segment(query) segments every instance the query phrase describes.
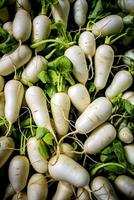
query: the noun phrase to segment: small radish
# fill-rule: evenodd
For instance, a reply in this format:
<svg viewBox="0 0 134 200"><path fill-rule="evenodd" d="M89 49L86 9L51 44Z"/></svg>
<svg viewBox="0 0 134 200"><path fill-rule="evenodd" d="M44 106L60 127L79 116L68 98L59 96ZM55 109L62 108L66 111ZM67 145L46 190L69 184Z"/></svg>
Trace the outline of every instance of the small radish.
<svg viewBox="0 0 134 200"><path fill-rule="evenodd" d="M12 197L12 200L28 200L27 195L25 192L21 192L16 194Z"/></svg>
<svg viewBox="0 0 134 200"><path fill-rule="evenodd" d="M9 179L10 182L14 189L17 193L23 190L27 183L27 181L29 173L29 167L30 169L29 161L27 157L22 155L17 155L15 156L14 156L10 162L8 171Z"/></svg>
<svg viewBox="0 0 134 200"><path fill-rule="evenodd" d="M65 93L63 92L58 92L60 93L56 93L52 96L51 101L51 108L54 121L56 130L56 134L57 133L59 138L68 133L69 125L69 121L68 117L69 119L70 105L70 100L69 96Z"/></svg>
<svg viewBox="0 0 134 200"><path fill-rule="evenodd" d="M85 84L87 82L88 78L88 69L85 56L84 53L80 47L76 45L69 47L65 52L65 56L69 58L68 59L72 62L73 66L73 74L74 76L77 80L78 81L83 84Z"/></svg>
<svg viewBox="0 0 134 200"><path fill-rule="evenodd" d="M118 137L120 140L121 141L124 143L128 144L133 142L134 138L134 137L130 129L126 126L127 127L123 127L120 131L119 129L118 136Z"/></svg>
<svg viewBox="0 0 134 200"><path fill-rule="evenodd" d="M13 22L11 21L7 21L7 22L3 24L3 29L10 33L11 35L12 33L12 26Z"/></svg>
<svg viewBox="0 0 134 200"><path fill-rule="evenodd" d="M45 200L47 199L48 191L48 186L47 181L44 175L37 173L35 174L33 174L30 179L27 186L27 192L28 200Z"/></svg>
<svg viewBox="0 0 134 200"><path fill-rule="evenodd" d="M91 100L90 101L90 96L88 91L86 87L82 84L78 83L79 84L76 84L72 86L70 86L68 90L68 94L71 100L71 102L78 111L82 113L88 106L89 105Z"/></svg>
<svg viewBox="0 0 134 200"><path fill-rule="evenodd" d="M96 51L95 56L95 73L94 84L96 88L96 92L97 92L105 87L111 70L113 64L114 58L114 52L112 48L108 45L103 44L99 46Z"/></svg>
<svg viewBox="0 0 134 200"><path fill-rule="evenodd" d="M130 144L128 144L124 146L125 153L127 161L131 164L134 165L134 143Z"/></svg>

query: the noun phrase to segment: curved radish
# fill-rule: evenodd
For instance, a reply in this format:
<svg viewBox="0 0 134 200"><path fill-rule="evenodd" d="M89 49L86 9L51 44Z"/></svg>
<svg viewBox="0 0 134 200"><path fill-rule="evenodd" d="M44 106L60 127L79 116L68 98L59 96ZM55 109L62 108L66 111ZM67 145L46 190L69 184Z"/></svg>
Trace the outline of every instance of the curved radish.
<svg viewBox="0 0 134 200"><path fill-rule="evenodd" d="M123 70L118 72L117 72L114 77L109 87L106 89L105 94L107 98L111 99L123 92L128 89L131 85L133 81L133 77L132 76L128 71Z"/></svg>
<svg viewBox="0 0 134 200"><path fill-rule="evenodd" d="M103 124L95 129L91 134L86 140L84 144L84 152L88 154L93 154L100 153L102 149L103 149L107 146L115 139L116 135L116 130L113 125L107 122Z"/></svg>
<svg viewBox="0 0 134 200"><path fill-rule="evenodd" d="M16 40L24 42L28 40L30 38L31 32L32 27L31 18L28 12L22 9L21 9L17 11L15 15L15 17L13 21L13 28L12 26L13 32L13 36L14 36Z"/></svg>
<svg viewBox="0 0 134 200"><path fill-rule="evenodd" d="M47 181L44 175L37 173L33 175L32 175L28 183L27 188L27 192L28 200L45 200L47 199L48 191L48 186Z"/></svg>
<svg viewBox="0 0 134 200"><path fill-rule="evenodd" d="M16 192L19 192L23 190L26 185L29 173L29 167L30 169L29 162L29 161L27 157L26 156L18 155L14 157L13 158L10 162L8 171L9 179L10 182Z"/></svg>
<svg viewBox="0 0 134 200"><path fill-rule="evenodd" d="M56 180L61 181L65 181L71 184L76 187L83 187L88 185L89 183L89 178L90 180L89 174L85 168L84 168L79 164L75 161L69 157L63 154L58 155L60 156L55 156L50 159L48 165L48 169L51 176L53 178ZM71 173L71 177L70 175Z"/></svg>
<svg viewBox="0 0 134 200"><path fill-rule="evenodd" d="M14 51L9 54L5 54L0 60L0 75L5 76L6 76L12 73L16 70L18 69L27 63L30 59L32 55L32 51L31 50L28 46L24 45L19 46L15 51Z"/></svg>
<svg viewBox="0 0 134 200"><path fill-rule="evenodd" d="M12 197L12 200L28 200L27 195L25 192L21 192L16 194Z"/></svg>
<svg viewBox="0 0 134 200"><path fill-rule="evenodd" d="M46 59L43 56L37 55L33 57L32 58L29 63L28 63L24 69L22 74L22 78L21 81L25 84L27 84L27 82L34 83L35 83L39 80L37 76L38 76L39 72L43 71L41 70L46 70L47 68L47 63L48 63Z"/></svg>
<svg viewBox="0 0 134 200"><path fill-rule="evenodd" d="M76 84L72 86L70 86L68 90L68 94L71 100L71 102L74 106L79 112L83 112L88 106L89 105L91 100L90 101L90 96L88 91L86 87L82 84L78 83L79 84Z"/></svg>
<svg viewBox="0 0 134 200"><path fill-rule="evenodd" d="M104 45L100 45L96 50L95 57L95 73L94 84L96 88L96 90L97 92L105 87L111 70L114 60L114 52L112 48L108 45L102 44Z"/></svg>
<svg viewBox="0 0 134 200"><path fill-rule="evenodd" d="M32 137L28 140L27 145L27 149L28 157L32 166L36 172L41 173L45 173L47 170L48 163L46 159L46 158L43 157L40 153L39 149L40 141L35 138L37 137Z"/></svg>
<svg viewBox="0 0 134 200"><path fill-rule="evenodd" d="M60 93L56 93L52 96L51 101L51 108L54 121L56 130L56 132L58 135L58 137L62 137L62 136L67 134L69 127L69 121L68 117L69 119L70 105L70 99L68 95L67 94L63 92L58 92Z"/></svg>
<svg viewBox="0 0 134 200"><path fill-rule="evenodd" d="M73 74L74 76L77 80L78 81L83 84L85 84L87 82L88 78L88 70L86 61L84 53L80 47L76 45L70 47L64 52L66 53L64 53L67 58L68 56L68 59L72 62L73 66Z"/></svg>
<svg viewBox="0 0 134 200"><path fill-rule="evenodd" d="M132 143L134 139L134 137L131 131L128 127L124 127L120 130L119 130L118 134L118 138L123 142L127 144Z"/></svg>
<svg viewBox="0 0 134 200"><path fill-rule="evenodd" d="M127 161L131 164L134 165L134 143L130 144L128 144L124 146L125 153Z"/></svg>

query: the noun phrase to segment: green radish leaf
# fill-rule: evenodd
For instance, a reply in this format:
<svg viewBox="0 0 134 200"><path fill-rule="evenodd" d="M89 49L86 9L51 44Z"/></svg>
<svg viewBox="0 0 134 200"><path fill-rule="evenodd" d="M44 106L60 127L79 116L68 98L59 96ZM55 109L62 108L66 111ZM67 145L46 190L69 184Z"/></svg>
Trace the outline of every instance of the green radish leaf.
<svg viewBox="0 0 134 200"><path fill-rule="evenodd" d="M43 138L48 132L49 134L49 130L47 128L43 127L38 127L36 130L36 138L39 139Z"/></svg>
<svg viewBox="0 0 134 200"><path fill-rule="evenodd" d="M38 143L38 149L42 157L46 159L49 159L49 152L47 146L44 142L43 140L39 140Z"/></svg>
<svg viewBox="0 0 134 200"><path fill-rule="evenodd" d="M50 80L47 72L45 71L41 71L38 75L39 80L41 80L41 82L45 84L49 82L50 82Z"/></svg>
<svg viewBox="0 0 134 200"><path fill-rule="evenodd" d="M93 82L91 82L88 84L88 88L89 94L90 94L94 92L96 88Z"/></svg>
<svg viewBox="0 0 134 200"><path fill-rule="evenodd" d="M134 113L134 105L131 104L128 100L124 100L124 106L125 110L129 113L127 114L133 115Z"/></svg>
<svg viewBox="0 0 134 200"><path fill-rule="evenodd" d="M45 143L49 145L53 146L54 142L54 138L52 134L49 132L42 138Z"/></svg>

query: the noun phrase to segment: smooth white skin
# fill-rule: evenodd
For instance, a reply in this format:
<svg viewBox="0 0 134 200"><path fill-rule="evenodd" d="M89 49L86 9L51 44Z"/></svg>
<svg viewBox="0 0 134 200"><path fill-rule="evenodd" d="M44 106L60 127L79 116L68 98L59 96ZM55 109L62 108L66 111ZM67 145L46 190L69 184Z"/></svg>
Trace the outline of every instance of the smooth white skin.
<svg viewBox="0 0 134 200"><path fill-rule="evenodd" d="M0 139L0 168L4 165L9 158L13 152L15 146L15 142L14 141L11 137L1 136Z"/></svg>
<svg viewBox="0 0 134 200"><path fill-rule="evenodd" d="M5 194L3 200L5 200L9 197L15 194L15 192L11 184L9 184L6 189L5 192Z"/></svg>
<svg viewBox="0 0 134 200"><path fill-rule="evenodd" d="M76 24L80 27L82 27L85 23L86 22L86 18L88 10L88 5L86 0L76 0L74 4L73 10L74 16L74 20Z"/></svg>
<svg viewBox="0 0 134 200"><path fill-rule="evenodd" d="M5 83L4 77L0 76L0 92L2 92L4 87Z"/></svg>
<svg viewBox="0 0 134 200"><path fill-rule="evenodd" d="M27 84L27 82L30 82L34 84L35 83L39 80L38 77L37 77L40 72L47 69L47 64L48 62L43 56L37 55L33 57L32 58L28 64L26 66L23 71L21 81L25 84Z"/></svg>
<svg viewBox="0 0 134 200"><path fill-rule="evenodd" d="M70 9L70 4L69 0L63 0L65 1L61 0L58 0L58 4L56 5L52 5L51 10L52 8L52 15L55 22L62 21L63 25L64 23L65 28L67 28L68 20Z"/></svg>
<svg viewBox="0 0 134 200"><path fill-rule="evenodd" d="M78 41L78 44L84 52L86 56L89 60L94 56L96 49L96 42L95 37L92 32L88 31L85 31L81 33Z"/></svg>
<svg viewBox="0 0 134 200"><path fill-rule="evenodd" d="M9 180L15 191L18 192L22 191L26 185L29 173L29 170L30 166L29 161L27 157L22 155L16 155L18 156L14 156L10 162L9 166L8 173Z"/></svg>
<svg viewBox="0 0 134 200"><path fill-rule="evenodd" d="M77 81L83 84L85 84L87 82L88 78L88 69L85 56L84 53L80 47L76 45L69 47L65 52L65 56L69 58L68 59L72 62L73 66L73 73L74 77L78 80Z"/></svg>
<svg viewBox="0 0 134 200"><path fill-rule="evenodd" d="M119 6L122 10L123 11L130 13L129 12L131 13L132 12L133 14L134 10L134 1L132 0L118 0L118 4Z"/></svg>
<svg viewBox="0 0 134 200"><path fill-rule="evenodd" d="M18 0L16 1L16 5L17 11L19 9L23 9L27 11L27 12L31 12L32 8L31 9L31 4L30 0Z"/></svg>
<svg viewBox="0 0 134 200"><path fill-rule="evenodd" d="M18 119L20 110L21 108L22 102L24 95L24 88L21 82L17 80L9 80L5 85L4 89L5 99L5 116L10 125L11 125Z"/></svg>
<svg viewBox="0 0 134 200"><path fill-rule="evenodd" d="M110 101L107 98L103 97L98 97L100 98L96 98L85 110L78 118L76 121L75 126L77 132L81 134L85 134L90 132L97 127L103 123L109 118L112 113L112 105Z"/></svg>
<svg viewBox="0 0 134 200"><path fill-rule="evenodd" d="M73 194L73 186L68 183L63 181L59 181L59 183L58 183L56 191L52 199L53 200L71 200L71 198Z"/></svg>
<svg viewBox="0 0 134 200"><path fill-rule="evenodd" d="M89 183L89 179L90 179L88 171L78 163L69 157L63 154L60 154L60 155L52 157L49 161L48 165L48 169L51 177L55 179L56 180L61 181L65 181L71 184L76 187L83 187L88 185Z"/></svg>
<svg viewBox="0 0 134 200"><path fill-rule="evenodd" d="M45 200L47 199L48 191L48 186L46 178L44 175L37 173L33 175L32 175L28 183L27 188L27 192L28 200Z"/></svg>
<svg viewBox="0 0 134 200"><path fill-rule="evenodd" d="M17 11L14 18L13 23L13 36L14 36L16 40L24 42L28 40L30 37L32 28L32 24L30 14L26 11L22 9L21 9Z"/></svg>
<svg viewBox="0 0 134 200"><path fill-rule="evenodd" d="M133 105L134 105L134 95L130 96L127 100Z"/></svg>
<svg viewBox="0 0 134 200"><path fill-rule="evenodd" d="M93 154L100 153L102 149L103 149L107 146L115 139L116 135L116 130L113 125L107 122L103 124L95 129L91 134L86 140L84 144L84 152L88 154Z"/></svg>
<svg viewBox="0 0 134 200"><path fill-rule="evenodd" d="M123 28L124 27L122 18L120 16L116 15L111 15L107 16L95 23L92 27L92 31L95 36L104 37L110 35L112 35L117 34L121 32Z"/></svg>
<svg viewBox="0 0 134 200"><path fill-rule="evenodd" d="M95 59L95 73L94 84L96 88L97 92L98 91L104 88L105 87L110 73L114 60L114 52L111 46L103 44L101 45L96 49L95 57L94 61Z"/></svg>
<svg viewBox="0 0 134 200"><path fill-rule="evenodd" d="M32 137L28 140L27 145L27 149L28 157L32 166L36 172L40 173L44 173L47 172L47 167L48 163L46 159L42 157L42 156L39 151L38 144L39 146L39 141L35 138L37 137Z"/></svg>
<svg viewBox="0 0 134 200"><path fill-rule="evenodd" d="M134 199L134 179L128 176L124 175L121 175L117 176L117 177L114 182L116 188L125 196L129 199Z"/></svg>
<svg viewBox="0 0 134 200"><path fill-rule="evenodd" d="M91 199L89 195L88 191L83 188L78 188L77 193L77 200L90 200Z"/></svg>
<svg viewBox="0 0 134 200"><path fill-rule="evenodd" d="M98 176L94 178L91 183L91 189L97 200L118 200L118 197L117 197L113 187L112 185L108 179L102 176Z"/></svg>
<svg viewBox="0 0 134 200"><path fill-rule="evenodd" d="M80 112L82 113L88 106L89 105L91 100L90 101L90 96L88 91L86 87L82 84L78 83L79 84L76 84L72 86L70 86L68 90L68 94L71 100L71 102L76 109Z"/></svg>
<svg viewBox="0 0 134 200"><path fill-rule="evenodd" d="M0 75L5 76L6 76L12 73L19 68L26 64L30 59L32 55L32 51L31 50L28 46L24 45L19 46L15 51L14 51L9 54L5 54L0 60Z"/></svg>
<svg viewBox="0 0 134 200"><path fill-rule="evenodd" d="M118 72L117 72L114 77L110 85L106 90L105 92L105 96L110 99L111 99L123 92L129 88L133 82L133 78L131 74L127 71L123 70Z"/></svg>
<svg viewBox="0 0 134 200"><path fill-rule="evenodd" d="M25 192L21 192L17 194L15 194L12 198L12 200L28 200L27 195Z"/></svg>
<svg viewBox="0 0 134 200"><path fill-rule="evenodd" d="M39 42L39 41L48 39L51 31L51 21L47 16L43 15L40 15L36 16L33 20L32 35L32 39L33 43ZM43 44L41 45L37 48L36 49L38 52L43 50L44 49L46 44Z"/></svg>
<svg viewBox="0 0 134 200"><path fill-rule="evenodd" d="M69 125L69 117L70 107L71 105L69 96L66 93L62 92L58 92L60 93L56 93L52 96L50 104L51 104L51 109L55 125L56 130L56 134L57 133L59 138L68 133Z"/></svg>
<svg viewBox="0 0 134 200"><path fill-rule="evenodd" d="M128 127L125 127L121 129L118 133L118 138L123 142L127 144L132 143L134 139L134 137L131 131Z"/></svg>
<svg viewBox="0 0 134 200"><path fill-rule="evenodd" d="M9 21L3 24L3 29L9 32L10 33L12 33L12 21Z"/></svg>
<svg viewBox="0 0 134 200"><path fill-rule="evenodd" d="M127 161L131 164L134 165L134 144L127 144L129 145L125 145L124 148Z"/></svg>
<svg viewBox="0 0 134 200"><path fill-rule="evenodd" d="M126 65L131 66L131 65L134 61L131 60L130 59L133 59L134 60L134 49L132 49L126 52L126 51L124 55L125 57L123 57L123 61ZM129 58L131 58L129 59Z"/></svg>
<svg viewBox="0 0 134 200"><path fill-rule="evenodd" d="M4 117L5 115L5 99L4 92L1 92L0 95L0 117Z"/></svg>
<svg viewBox="0 0 134 200"><path fill-rule="evenodd" d="M35 123L37 126L38 127L44 127L48 129L49 131L53 133L53 131L50 121L50 119L47 106L46 97L44 92L40 87L36 86L33 86L29 87L26 91L25 96L26 102L32 113L33 118Z"/></svg>
<svg viewBox="0 0 134 200"><path fill-rule="evenodd" d="M74 159L76 158L76 154L71 151L74 151L73 147L71 147L73 146L68 143L61 143L60 146L60 151L61 153L66 155L71 158Z"/></svg>
<svg viewBox="0 0 134 200"><path fill-rule="evenodd" d="M0 21L4 23L8 21L9 19L9 12L7 7L2 7L4 8L0 8Z"/></svg>
<svg viewBox="0 0 134 200"><path fill-rule="evenodd" d="M127 91L123 93L122 98L123 99L129 100L127 99L129 98L131 98L129 97L134 96L134 91Z"/></svg>

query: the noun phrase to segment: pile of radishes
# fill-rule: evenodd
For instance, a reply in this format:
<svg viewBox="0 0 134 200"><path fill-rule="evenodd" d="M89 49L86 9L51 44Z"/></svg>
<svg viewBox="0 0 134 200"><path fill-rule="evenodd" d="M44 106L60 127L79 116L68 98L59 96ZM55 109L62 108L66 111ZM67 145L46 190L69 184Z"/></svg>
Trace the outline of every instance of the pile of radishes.
<svg viewBox="0 0 134 200"><path fill-rule="evenodd" d="M101 0L96 1L84 0L3 0L0 4L0 122L0 200L27 200L105 200L134 199L134 91L133 86L134 64L133 34L134 10L134 0L107 1Z"/></svg>

